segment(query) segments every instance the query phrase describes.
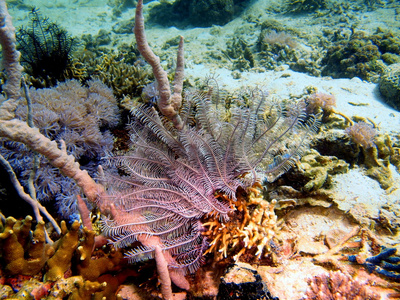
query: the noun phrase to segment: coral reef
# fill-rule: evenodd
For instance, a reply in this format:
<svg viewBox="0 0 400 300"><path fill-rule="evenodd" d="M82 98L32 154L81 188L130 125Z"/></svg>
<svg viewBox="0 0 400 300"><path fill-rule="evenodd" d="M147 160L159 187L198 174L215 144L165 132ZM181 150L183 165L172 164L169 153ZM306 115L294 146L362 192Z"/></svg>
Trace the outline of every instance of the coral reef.
<svg viewBox="0 0 400 300"><path fill-rule="evenodd" d="M312 149L302 157L298 165L290 172L286 176L293 184L295 188L301 188L302 191L315 191L324 187L329 187L331 183L331 179L333 175L347 172L349 165L345 161L341 160L334 156L324 156L318 153L316 150Z"/></svg>
<svg viewBox="0 0 400 300"><path fill-rule="evenodd" d="M207 27L213 25L223 25L227 23L233 19L234 13L234 8L235 2L240 2L236 0L201 0L191 3L189 6L189 19L191 24L195 26Z"/></svg>
<svg viewBox="0 0 400 300"><path fill-rule="evenodd" d="M280 65L285 64L292 64L299 60L302 54L298 50L298 45L299 45L292 32L288 32L285 30L279 30L271 29L267 27L267 28L261 30L257 46L259 53L257 53L258 60L259 60L258 64L268 69L273 69ZM266 26L262 23L262 27Z"/></svg>
<svg viewBox="0 0 400 300"><path fill-rule="evenodd" d="M135 7L135 4L133 0L108 0L107 5L111 7L112 7L112 11L114 16L116 17L120 17L123 11L127 10L126 9ZM148 2L150 2L145 0L144 3Z"/></svg>
<svg viewBox="0 0 400 300"><path fill-rule="evenodd" d="M221 121L213 110L209 92L192 91L186 93L181 118L188 121L179 132L162 119L153 108L143 105L132 111L131 138L135 147L130 155L110 157L109 162L121 169L125 176L120 177L115 174L107 174L103 184L108 187L109 194L102 196L101 202L112 202L117 212L112 217L104 219L102 231L112 238L115 247L126 247L139 241L142 245L129 251L128 256L132 262L154 257L155 243L159 244L164 253L170 253L171 257L167 257L168 265L175 270L184 270L191 272L199 267L206 245L200 233L201 229L200 218L209 213L214 214L227 221L231 208L227 199L236 200L236 190L240 186L246 189L258 180L255 168L262 168L270 182L287 170L299 156L309 136L313 135L318 125L318 121L313 116L304 114L304 103L291 104L284 108L282 103L268 103L262 93L254 91L252 95L251 106L234 109L231 123ZM269 205L258 200L260 206L250 213L254 226L249 225L243 229L244 241L249 247L258 246L258 256L266 249L271 236L274 222L273 211ZM196 127L191 126L193 116L196 121ZM191 115L191 108L195 108L196 115ZM224 197L216 197L220 192ZM264 112L268 121L264 121ZM307 117L307 121L303 120L303 115Z"/></svg>
<svg viewBox="0 0 400 300"><path fill-rule="evenodd" d="M370 125L364 122L359 122L347 128L346 132L358 146L361 146L363 157L362 163L367 167L366 174L372 178L378 181L383 189L390 189L394 184L392 173L389 166L390 164L392 154L394 154L393 150L392 143L389 137L384 135L378 138L377 137L377 131ZM375 139L380 142L375 143Z"/></svg>
<svg viewBox="0 0 400 300"><path fill-rule="evenodd" d="M175 36L166 42L163 48L179 46L177 89L170 86L172 76L160 71L162 64L156 55L144 56L151 61L157 81L148 85L147 77L141 77L139 62L133 68L124 56L107 53L98 64L98 75L113 88L120 99L128 94L133 102L142 92L145 104L133 109L128 129L118 129L125 142L132 137L131 143L113 149L116 156L109 154L105 174L100 167L97 174L104 185L96 184L80 167L77 160L93 174L92 165L110 149L111 141L94 138L94 145L76 138L73 143L49 142L61 137L57 131L59 117L52 113L47 123L55 126L42 126L43 115L34 116L36 129L25 124L25 108L10 100L19 99L19 75L15 75L18 89L7 91L7 99L0 107L0 135L7 137L7 147L17 146L19 141L27 146L20 153L28 153L28 147L41 153L42 164L54 165L46 178L59 178L58 167L68 177L76 181L62 182L62 188L70 189L74 198L83 191L101 218L99 230L110 236L117 249L109 245L98 249L95 232L81 228L76 221L68 231L63 223L61 238L50 231L54 244L43 238L44 230L40 221L36 229L25 238L31 221L28 217L19 225L5 224L4 240L0 241L6 252L0 262L9 281L5 281L4 290L9 290L8 298L31 294L38 298L93 299L104 297L113 300L122 280L130 275L137 276L136 272L124 272L127 257L141 274L141 290L150 289L156 297L173 298L180 287L179 297L198 298L208 293L194 295L188 284L196 285L198 291L212 282L212 287L218 287L220 277L227 262L250 262L258 270L246 272L236 269L221 280L226 286L233 282L232 277L244 277L243 283L248 283L246 273L254 285L248 291L256 298L275 298L266 292L266 279L258 277L263 267L276 267L270 272L277 276L276 285L291 292L292 284L305 293L306 274L326 283L324 291L333 286L329 278L320 279L324 267L338 270L347 276L330 275L332 280L340 279L357 289L356 281L368 284L377 278L376 271L369 274L366 269L385 266L381 274L399 274L386 263L394 258L394 242L382 249L382 244L367 240L371 247L364 251L361 233L354 235L345 244L340 244L341 232L335 230L343 219L353 221L340 227L351 228L360 219L352 218L354 212L338 208L333 195L328 193L333 175L347 171L348 164L363 164L371 170L399 162L399 144L395 137L375 136L372 145L352 139L341 130L359 119L351 120L337 113L334 106L336 90L327 86L322 88L334 94L319 93L315 89L299 96L297 92L282 102L272 101L274 91L242 90L239 97L230 92L226 98L219 97L218 85L208 81L205 89L187 89L181 100L183 59L183 41ZM254 15L248 28L256 28L250 39L234 38L229 48L234 68L242 70L250 68L254 71L289 63L298 59L308 47L306 35L289 30L265 29L256 45L260 18ZM90 117L96 107L78 101L90 94L89 89L72 84L79 106L90 110L90 114L60 113L78 136L83 137L87 127L79 119L95 119L97 124L93 138L103 134L117 123ZM388 202L369 224L374 225L382 232L398 233L397 211ZM321 114L326 125L313 145L321 150L302 153L315 133L317 123L311 114ZM229 290L220 289L219 298L243 297L239 294L249 286L234 283ZM295 50L282 32L293 34L300 46ZM273 62L260 67L262 52L271 55ZM287 215L300 209L304 219L292 219ZM40 269L37 274L20 276L17 271ZM199 267L202 261L209 263L195 275L185 276ZM11 289L11 281L22 286L16 296ZM48 190L59 196L51 180L47 180ZM22 240L35 239L38 251ZM282 296L274 291L282 299L300 299L302 295ZM85 223L90 223L89 212L80 212ZM146 44L143 30L139 28L138 40ZM114 105L105 106L110 116L115 114ZM29 161L19 160L18 168L23 169ZM311 209L322 207L320 215L310 213ZM294 76L292 72L275 72L281 76ZM263 182L267 188L261 193L258 183ZM331 136L324 131L333 128L338 129ZM69 96L73 92L66 89L61 92ZM261 53L251 54L260 45ZM154 262L141 262L148 258L155 258ZM31 90L32 99L40 92ZM317 232L313 235L303 237L312 230ZM159 285L155 286L157 268ZM311 264L314 269L320 272L309 272ZM220 102L225 99L225 112ZM321 45L328 42L321 36ZM13 163L13 154L6 158ZM293 235L281 235L285 230ZM12 230L18 234L6 236ZM15 111L19 120L12 119ZM286 172L294 164L293 172ZM37 173L47 170L42 166ZM149 52L145 46L140 52ZM351 15L347 11L343 19ZM353 211L361 208L356 204ZM397 236L385 237L394 240Z"/></svg>
<svg viewBox="0 0 400 300"><path fill-rule="evenodd" d="M361 149L358 145L354 143L348 135L343 131L331 130L321 131L317 138L313 140L312 144L312 148L318 151L322 155L331 156L335 156L339 159L341 159L353 166L358 162ZM322 123L322 129L326 124L327 123Z"/></svg>
<svg viewBox="0 0 400 300"><path fill-rule="evenodd" d="M232 69L242 71L247 70L255 66L255 59L252 52L250 48L244 40L240 38L234 38L227 42L227 49L222 52L229 58L232 63Z"/></svg>
<svg viewBox="0 0 400 300"><path fill-rule="evenodd" d="M88 63L95 65L92 75L93 78L97 78L111 88L114 94L117 99L123 99L120 104L124 106L128 111L133 107L132 100L140 97L144 87L151 82L149 72L142 67L137 63L133 65L126 63L124 59L118 59L116 55L105 55L100 59Z"/></svg>

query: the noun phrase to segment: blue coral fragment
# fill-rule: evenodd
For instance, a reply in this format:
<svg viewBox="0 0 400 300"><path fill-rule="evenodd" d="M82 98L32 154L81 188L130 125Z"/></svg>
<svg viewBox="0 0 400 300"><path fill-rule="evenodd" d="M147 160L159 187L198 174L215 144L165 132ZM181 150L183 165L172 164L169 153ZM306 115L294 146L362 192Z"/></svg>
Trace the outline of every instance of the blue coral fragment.
<svg viewBox="0 0 400 300"><path fill-rule="evenodd" d="M386 277L396 280L400 280L400 257L396 255L397 248L390 248L382 247L380 253L374 256L368 257L362 265L371 273L374 272ZM347 259L351 262L357 262L357 255L350 255Z"/></svg>

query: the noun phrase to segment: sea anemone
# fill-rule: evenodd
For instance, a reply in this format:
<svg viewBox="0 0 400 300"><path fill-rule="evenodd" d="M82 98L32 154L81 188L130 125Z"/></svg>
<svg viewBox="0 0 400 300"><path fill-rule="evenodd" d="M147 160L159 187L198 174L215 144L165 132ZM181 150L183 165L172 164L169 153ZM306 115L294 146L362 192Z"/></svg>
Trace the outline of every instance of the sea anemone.
<svg viewBox="0 0 400 300"><path fill-rule="evenodd" d="M334 107L336 107L336 100L335 95L318 92L312 94L307 98L308 108L309 111L314 113L318 111L320 107L324 112L328 113L332 112Z"/></svg>
<svg viewBox="0 0 400 300"><path fill-rule="evenodd" d="M263 38L263 42L266 44L272 45L276 45L283 48L287 46L288 47L292 49L297 47L298 45L297 41L294 38L291 34L282 31L278 32L274 30L272 30L265 34Z"/></svg>
<svg viewBox="0 0 400 300"><path fill-rule="evenodd" d="M376 129L371 126L371 125L364 122L359 122L347 128L346 129L345 131L351 138L356 144L361 146L365 149L369 149L375 145L374 140L374 139L377 134L377 133Z"/></svg>

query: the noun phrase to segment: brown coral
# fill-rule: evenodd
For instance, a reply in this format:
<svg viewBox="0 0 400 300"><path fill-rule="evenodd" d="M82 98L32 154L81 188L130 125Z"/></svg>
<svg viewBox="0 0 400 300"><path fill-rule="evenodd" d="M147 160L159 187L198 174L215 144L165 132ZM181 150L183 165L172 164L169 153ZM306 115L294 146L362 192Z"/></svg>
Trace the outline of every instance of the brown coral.
<svg viewBox="0 0 400 300"><path fill-rule="evenodd" d="M129 276L135 276L137 272L123 268L127 265L123 261L121 252L109 247L93 250L95 233L85 228L82 230L78 221L75 221L68 230L65 222L61 222L62 233L60 238L52 244L45 242L44 222L39 222L32 233L32 217L28 216L24 219L18 221L11 217L7 218L1 226L0 235L0 253L2 260L0 267L0 298L4 293L8 298L41 299L101 299L105 297L109 299L118 299L116 292L122 282ZM10 286L17 291L15 295Z"/></svg>
<svg viewBox="0 0 400 300"><path fill-rule="evenodd" d="M0 239L2 251L2 257L5 264L4 270L10 275L15 275L19 274L26 275L36 275L44 266L48 257L54 252L49 245L45 244L44 221L38 223L33 233L31 231L32 217L28 216L23 221L18 221L12 217L8 217L5 222L3 233L0 233Z"/></svg>

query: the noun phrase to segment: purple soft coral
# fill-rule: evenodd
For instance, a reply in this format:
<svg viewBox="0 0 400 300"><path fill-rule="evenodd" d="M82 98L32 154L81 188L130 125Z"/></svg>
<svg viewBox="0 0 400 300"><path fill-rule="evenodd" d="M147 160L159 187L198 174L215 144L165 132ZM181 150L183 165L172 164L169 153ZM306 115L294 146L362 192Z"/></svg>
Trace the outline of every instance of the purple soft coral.
<svg viewBox="0 0 400 300"><path fill-rule="evenodd" d="M30 88L29 92L32 102L33 122L43 135L55 141L63 140L68 153L74 156L89 173L94 174L96 169L92 166L108 151L112 151L113 143L113 137L109 130L117 125L119 118L117 102L110 88L98 80L91 80L87 82L87 87L83 86L76 79L60 83L55 87L43 89ZM56 200L60 215L67 218L71 214L76 212L75 197L80 191L70 178L64 177L58 170L51 166L45 157L40 156L40 164L35 176L37 199L41 201ZM24 186L28 186L28 178L32 175L33 157L33 152L21 143L10 141L4 138L0 138L0 152L9 162ZM27 108L23 100L16 110L16 117L22 120L27 120Z"/></svg>

